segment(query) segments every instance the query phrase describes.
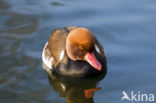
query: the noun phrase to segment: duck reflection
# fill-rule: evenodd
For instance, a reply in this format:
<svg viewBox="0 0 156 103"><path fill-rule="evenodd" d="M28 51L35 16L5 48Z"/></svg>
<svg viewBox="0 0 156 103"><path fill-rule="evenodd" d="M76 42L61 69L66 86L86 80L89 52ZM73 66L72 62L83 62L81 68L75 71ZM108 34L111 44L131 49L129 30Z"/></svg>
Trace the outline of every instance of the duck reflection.
<svg viewBox="0 0 156 103"><path fill-rule="evenodd" d="M61 97L66 98L66 102L69 103L94 103L93 96L94 96L94 92L96 92L96 91L101 89L101 87L97 87L98 82L102 80L105 76L106 72L102 74L97 77L92 78L88 79L81 79L68 77L60 75L54 72L49 69L47 69L47 68L43 63L43 67L45 71L48 75L49 83L53 86L54 90L58 92L59 93L59 97Z"/></svg>

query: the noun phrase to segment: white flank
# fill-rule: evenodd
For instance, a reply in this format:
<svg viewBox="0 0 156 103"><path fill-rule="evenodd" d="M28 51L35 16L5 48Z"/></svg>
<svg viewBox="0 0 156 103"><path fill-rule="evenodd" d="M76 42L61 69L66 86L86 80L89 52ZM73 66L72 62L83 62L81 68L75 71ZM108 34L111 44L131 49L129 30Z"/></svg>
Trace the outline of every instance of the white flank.
<svg viewBox="0 0 156 103"><path fill-rule="evenodd" d="M48 42L47 42L44 47L42 54L42 60L45 65L50 69L52 69L52 60L53 62L54 58L49 56L52 56L50 55L50 51L47 49L45 49L48 44ZM48 56L45 56L45 54L48 54Z"/></svg>
<svg viewBox="0 0 156 103"><path fill-rule="evenodd" d="M98 46L95 44L95 48L98 53L100 54L100 50Z"/></svg>
<svg viewBox="0 0 156 103"><path fill-rule="evenodd" d="M64 56L64 50L63 50L60 55L60 60L62 60Z"/></svg>

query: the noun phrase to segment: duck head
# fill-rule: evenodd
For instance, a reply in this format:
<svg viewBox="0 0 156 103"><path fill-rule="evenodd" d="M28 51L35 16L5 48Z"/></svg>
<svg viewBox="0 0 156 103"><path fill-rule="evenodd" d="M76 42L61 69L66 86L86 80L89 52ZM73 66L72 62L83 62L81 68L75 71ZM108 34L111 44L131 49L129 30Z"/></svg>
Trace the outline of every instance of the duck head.
<svg viewBox="0 0 156 103"><path fill-rule="evenodd" d="M96 69L99 70L101 70L102 66L98 60L96 58L93 52L95 48L95 42L94 37L90 31L88 29L84 28L77 28L73 30L68 34L66 41L66 48L67 54L70 59L75 61L78 60L82 60L87 62Z"/></svg>

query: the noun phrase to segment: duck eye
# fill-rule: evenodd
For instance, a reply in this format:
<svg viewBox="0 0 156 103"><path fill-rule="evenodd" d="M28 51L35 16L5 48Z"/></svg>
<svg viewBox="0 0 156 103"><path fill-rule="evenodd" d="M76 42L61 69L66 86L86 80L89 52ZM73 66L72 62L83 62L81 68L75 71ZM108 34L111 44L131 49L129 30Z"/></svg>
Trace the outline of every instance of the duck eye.
<svg viewBox="0 0 156 103"><path fill-rule="evenodd" d="M83 46L80 45L79 48L81 50L83 50Z"/></svg>

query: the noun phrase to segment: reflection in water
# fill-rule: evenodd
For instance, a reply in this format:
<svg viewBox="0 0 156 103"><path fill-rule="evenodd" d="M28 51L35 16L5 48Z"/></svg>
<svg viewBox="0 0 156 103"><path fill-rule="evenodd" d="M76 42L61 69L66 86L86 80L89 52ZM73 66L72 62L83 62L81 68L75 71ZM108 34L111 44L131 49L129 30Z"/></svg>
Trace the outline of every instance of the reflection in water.
<svg viewBox="0 0 156 103"><path fill-rule="evenodd" d="M56 6L64 6L64 4L57 2L52 2L51 5Z"/></svg>
<svg viewBox="0 0 156 103"><path fill-rule="evenodd" d="M38 59L27 56L25 53L26 48L23 46L21 46L21 43L28 37L32 36L33 34L36 30L38 25L38 21L36 17L37 16L31 15L21 14L10 11L9 10L10 5L4 2L5 1L0 1L0 9L8 9L6 10L0 11L0 64L1 62L0 69L0 103L10 103L14 101L19 102L27 103L30 101L23 101L25 97L29 98L28 92L32 92L32 86L30 84L31 80L35 85L35 79L33 78L29 79L32 72L36 69L39 64L39 60ZM30 94L34 94L36 93L32 93ZM42 89L39 90L42 91Z"/></svg>
<svg viewBox="0 0 156 103"><path fill-rule="evenodd" d="M10 5L2 0L0 0L0 9L6 9L10 8Z"/></svg>
<svg viewBox="0 0 156 103"><path fill-rule="evenodd" d="M103 79L105 75L105 73L102 74L97 77L96 77L89 79L80 79L67 77L59 75L53 72L49 69L43 64L43 67L45 71L48 75L49 82L53 87L55 91L59 92L59 97L61 97L66 98L66 102L69 103L94 103L93 96L94 96L94 92L101 89L101 87L96 87L99 81Z"/></svg>
<svg viewBox="0 0 156 103"><path fill-rule="evenodd" d="M26 34L30 34L34 32L36 30L38 22L37 21L36 17L32 15L25 15L9 12L0 12L1 18L0 16L0 21L2 24L0 27L0 33L6 33L21 34L19 35Z"/></svg>

